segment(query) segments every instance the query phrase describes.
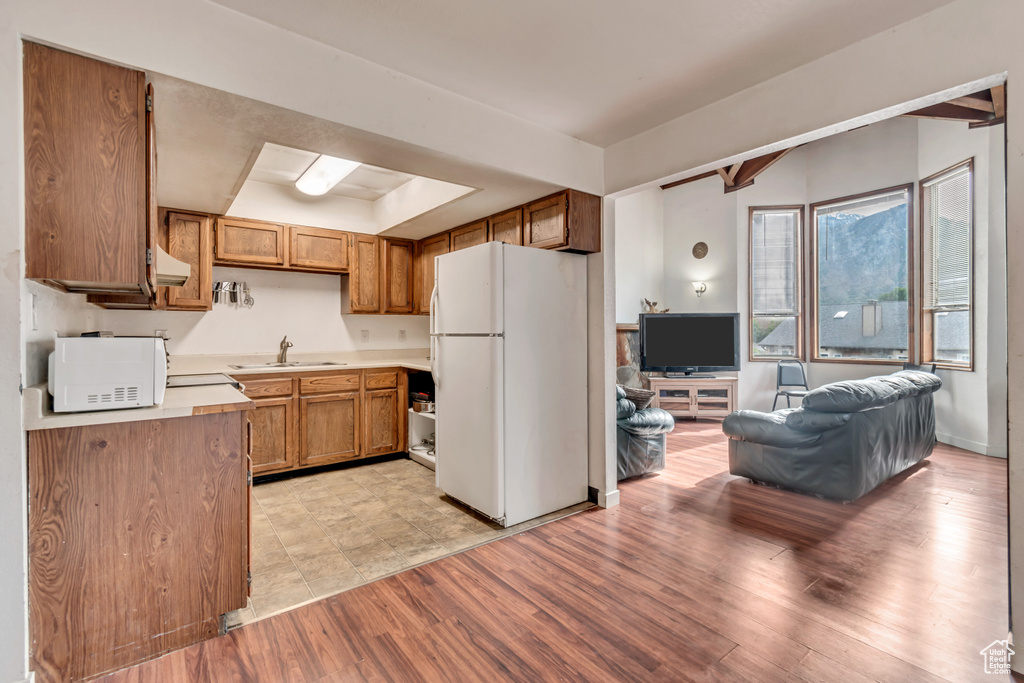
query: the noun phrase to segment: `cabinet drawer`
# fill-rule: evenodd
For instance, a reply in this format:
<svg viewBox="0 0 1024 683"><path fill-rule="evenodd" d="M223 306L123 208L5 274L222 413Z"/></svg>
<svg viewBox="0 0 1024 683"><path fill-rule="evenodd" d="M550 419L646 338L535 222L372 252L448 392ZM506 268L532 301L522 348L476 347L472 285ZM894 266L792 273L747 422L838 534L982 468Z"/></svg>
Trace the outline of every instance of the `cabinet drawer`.
<svg viewBox="0 0 1024 683"><path fill-rule="evenodd" d="M304 395L354 391L358 392L360 388L360 373L358 371L349 373L300 378L300 394Z"/></svg>
<svg viewBox="0 0 1024 683"><path fill-rule="evenodd" d="M244 394L249 398L267 398L287 396L291 396L293 392L293 380L289 378L260 379L241 377L234 377L244 385Z"/></svg>
<svg viewBox="0 0 1024 683"><path fill-rule="evenodd" d="M368 390L383 389L388 389L397 387L398 377L398 371L389 370L387 371L365 371L365 387Z"/></svg>

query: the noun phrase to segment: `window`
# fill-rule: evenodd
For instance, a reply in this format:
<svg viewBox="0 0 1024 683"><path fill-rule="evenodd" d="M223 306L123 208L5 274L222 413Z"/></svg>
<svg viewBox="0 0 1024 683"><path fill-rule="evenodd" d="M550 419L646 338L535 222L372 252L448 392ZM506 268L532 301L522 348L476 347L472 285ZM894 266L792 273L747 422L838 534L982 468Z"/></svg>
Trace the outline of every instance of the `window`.
<svg viewBox="0 0 1024 683"><path fill-rule="evenodd" d="M750 207L750 297L751 305L750 356L752 360L802 357L801 268L803 207Z"/></svg>
<svg viewBox="0 0 1024 683"><path fill-rule="evenodd" d="M921 181L922 231L922 360L950 367L971 368L973 340L972 329L972 196L973 160L969 160Z"/></svg>
<svg viewBox="0 0 1024 683"><path fill-rule="evenodd" d="M812 359L901 363L909 359L912 304L910 247L911 241L911 184L854 196L812 204L814 288Z"/></svg>

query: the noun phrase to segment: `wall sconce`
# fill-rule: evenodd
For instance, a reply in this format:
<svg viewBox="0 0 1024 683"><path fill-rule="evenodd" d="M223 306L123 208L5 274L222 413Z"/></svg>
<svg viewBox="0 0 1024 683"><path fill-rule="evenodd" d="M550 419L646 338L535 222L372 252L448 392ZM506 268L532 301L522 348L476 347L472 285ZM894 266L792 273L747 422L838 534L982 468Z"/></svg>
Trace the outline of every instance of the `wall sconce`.
<svg viewBox="0 0 1024 683"><path fill-rule="evenodd" d="M691 283L698 298L705 292L707 291L707 286L704 282L696 281L691 282Z"/></svg>

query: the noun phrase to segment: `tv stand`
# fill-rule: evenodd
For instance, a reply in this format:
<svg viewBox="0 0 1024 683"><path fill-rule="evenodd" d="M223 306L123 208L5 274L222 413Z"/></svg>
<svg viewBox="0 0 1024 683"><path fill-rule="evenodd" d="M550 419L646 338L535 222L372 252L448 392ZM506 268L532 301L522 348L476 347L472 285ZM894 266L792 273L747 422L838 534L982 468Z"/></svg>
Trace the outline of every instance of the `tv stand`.
<svg viewBox="0 0 1024 683"><path fill-rule="evenodd" d="M651 377L641 374L642 381L645 387L656 392L651 405L664 409L675 417L724 417L734 411L734 396L737 377L712 377L695 375L676 377Z"/></svg>

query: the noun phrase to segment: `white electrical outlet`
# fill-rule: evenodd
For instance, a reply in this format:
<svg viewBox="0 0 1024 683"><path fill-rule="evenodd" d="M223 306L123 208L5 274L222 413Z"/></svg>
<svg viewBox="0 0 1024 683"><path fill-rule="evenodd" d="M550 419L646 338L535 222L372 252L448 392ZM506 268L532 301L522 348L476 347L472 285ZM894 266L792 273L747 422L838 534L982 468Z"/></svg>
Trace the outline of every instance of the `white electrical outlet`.
<svg viewBox="0 0 1024 683"><path fill-rule="evenodd" d="M404 330L399 330L398 334L398 338L399 342L405 342L406 340L406 331Z"/></svg>
<svg viewBox="0 0 1024 683"><path fill-rule="evenodd" d="M370 335L369 330L361 330L361 342L366 343L370 341Z"/></svg>

